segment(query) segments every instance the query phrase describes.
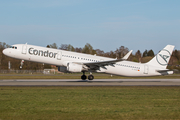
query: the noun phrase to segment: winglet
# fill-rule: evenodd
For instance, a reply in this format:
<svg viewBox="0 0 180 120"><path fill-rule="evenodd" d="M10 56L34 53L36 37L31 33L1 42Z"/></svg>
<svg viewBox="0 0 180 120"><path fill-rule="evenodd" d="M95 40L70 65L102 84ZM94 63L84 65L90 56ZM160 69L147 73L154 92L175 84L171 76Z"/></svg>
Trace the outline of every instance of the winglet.
<svg viewBox="0 0 180 120"><path fill-rule="evenodd" d="M131 54L133 50L130 51L121 59L126 60L128 59L128 58Z"/></svg>

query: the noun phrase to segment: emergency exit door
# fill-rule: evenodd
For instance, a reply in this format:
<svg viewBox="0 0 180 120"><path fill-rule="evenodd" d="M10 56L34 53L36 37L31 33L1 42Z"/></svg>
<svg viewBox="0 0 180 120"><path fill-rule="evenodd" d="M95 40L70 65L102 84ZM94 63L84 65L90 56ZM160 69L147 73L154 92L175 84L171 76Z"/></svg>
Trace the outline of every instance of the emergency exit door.
<svg viewBox="0 0 180 120"><path fill-rule="evenodd" d="M26 54L27 52L27 43L23 45L22 48L22 54Z"/></svg>
<svg viewBox="0 0 180 120"><path fill-rule="evenodd" d="M58 51L57 54L57 60L61 60L62 56L62 52L60 51Z"/></svg>
<svg viewBox="0 0 180 120"><path fill-rule="evenodd" d="M148 65L144 65L144 74L148 74L149 69Z"/></svg>

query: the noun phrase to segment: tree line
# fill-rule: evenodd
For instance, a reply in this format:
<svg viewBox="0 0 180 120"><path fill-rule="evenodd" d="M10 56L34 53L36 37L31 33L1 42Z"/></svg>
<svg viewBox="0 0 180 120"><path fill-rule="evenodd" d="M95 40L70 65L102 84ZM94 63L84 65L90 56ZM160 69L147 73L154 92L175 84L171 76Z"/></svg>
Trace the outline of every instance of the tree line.
<svg viewBox="0 0 180 120"><path fill-rule="evenodd" d="M114 51L106 52L102 51L104 50L97 49L93 49L93 47L88 43L82 48L74 47L70 44L61 44L59 48L56 43L54 43L46 46L49 48L52 48L64 50L69 51L83 53L90 54L94 55L95 54L99 56L114 58L118 58L117 59L121 58L130 51L129 50L127 47L121 46ZM137 56L138 59L142 57L146 57L149 56L153 57L154 55L154 54L153 50L146 50L142 53L144 54L142 54L139 49L135 54L134 56Z"/></svg>
<svg viewBox="0 0 180 120"><path fill-rule="evenodd" d="M123 46L121 46L113 51L108 52L104 52L104 51L99 49L95 49L88 43L82 48L72 46L71 44L62 44L59 46L55 43L45 46L47 47L50 48L58 49L75 52L83 53L88 54L92 54L92 55L96 54L97 56L101 56L105 57L114 58L120 59L121 58L129 52L129 50L127 47ZM9 60L11 64L11 69L15 69L15 70L19 69L20 64L21 60L14 59L9 57L5 56L2 52L4 49L9 47L9 45L3 42L0 42L0 67L1 71L2 69L4 70L8 69L8 64ZM139 51L141 50L136 50L138 51L134 53L136 54L131 54L129 58L128 59L129 61L138 62L144 63L147 62L155 56L155 55L152 49L150 50L146 50L143 52ZM27 70L40 70L47 69L51 68L51 65L49 65L38 63L26 61L25 62L22 69ZM176 69L180 70L180 50L174 50L171 58L169 64L168 68L171 69Z"/></svg>

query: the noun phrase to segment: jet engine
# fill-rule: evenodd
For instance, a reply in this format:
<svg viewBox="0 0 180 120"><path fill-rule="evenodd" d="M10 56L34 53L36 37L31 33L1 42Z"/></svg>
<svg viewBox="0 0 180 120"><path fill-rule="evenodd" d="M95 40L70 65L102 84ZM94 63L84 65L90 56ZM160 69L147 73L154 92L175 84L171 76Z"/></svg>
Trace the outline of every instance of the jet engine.
<svg viewBox="0 0 180 120"><path fill-rule="evenodd" d="M58 66L58 71L61 72L65 73L68 72L67 69L67 67L63 66Z"/></svg>
<svg viewBox="0 0 180 120"><path fill-rule="evenodd" d="M70 72L81 72L83 67L83 66L78 64L72 63L68 63L67 66L67 70Z"/></svg>

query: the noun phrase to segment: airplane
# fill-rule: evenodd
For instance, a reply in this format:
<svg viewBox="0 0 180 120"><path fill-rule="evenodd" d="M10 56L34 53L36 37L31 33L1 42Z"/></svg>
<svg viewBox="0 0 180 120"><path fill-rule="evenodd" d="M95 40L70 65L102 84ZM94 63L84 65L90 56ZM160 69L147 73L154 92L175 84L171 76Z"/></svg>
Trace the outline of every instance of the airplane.
<svg viewBox="0 0 180 120"><path fill-rule="evenodd" d="M134 77L149 76L155 76L173 74L173 71L166 69L167 66L171 56L173 50L175 46L171 45L168 45L163 49L153 58L148 62L146 63L139 63L135 62L127 61L128 58L132 52L132 50L127 53L124 57L120 59L116 59L92 55L68 51L56 49L37 46L34 45L30 45L26 43L27 44L17 44L10 46L10 47L3 50L3 54L10 57L22 60L21 65L23 64L24 60L29 61L43 63L57 66L58 67L58 71L63 72L82 72L83 74L81 77L82 81L87 79L87 77L84 72L100 72L109 74L114 75ZM95 78L94 77L91 73L88 77L89 80L93 80Z"/></svg>

